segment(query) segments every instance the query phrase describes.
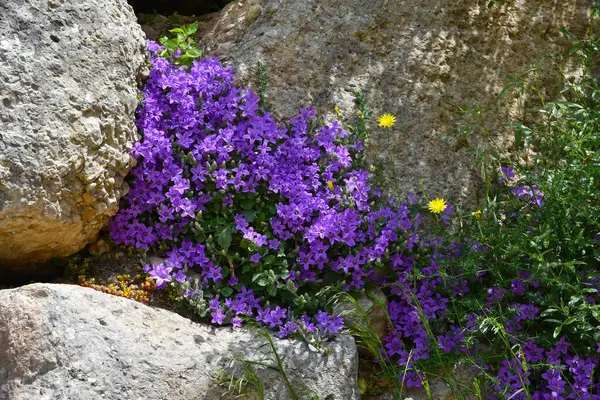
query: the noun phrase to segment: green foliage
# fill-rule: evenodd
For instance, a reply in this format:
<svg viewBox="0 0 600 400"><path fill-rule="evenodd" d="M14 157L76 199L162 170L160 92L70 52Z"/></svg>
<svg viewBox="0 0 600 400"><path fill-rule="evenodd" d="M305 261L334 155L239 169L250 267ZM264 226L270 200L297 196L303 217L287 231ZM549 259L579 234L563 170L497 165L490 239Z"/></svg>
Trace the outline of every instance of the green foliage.
<svg viewBox="0 0 600 400"><path fill-rule="evenodd" d="M354 92L355 98L355 103L357 110L355 118L354 125L347 127L350 134L348 138L347 144L352 144L356 142L366 143L369 137L368 134L367 123L368 119L372 116L372 112L368 110L366 97L364 93L360 91ZM365 156L364 152L358 152L353 161L352 168L361 168L365 167Z"/></svg>
<svg viewBox="0 0 600 400"><path fill-rule="evenodd" d="M402 392L402 383L398 379L401 366L399 366L385 353L379 350L384 348L384 344L378 334L371 321L369 314L370 310L365 310L353 296L345 292L338 292L331 300L336 306L336 308L345 310L339 314L346 322L346 333L351 335L356 339L358 347L364 349L369 354L373 355L377 363L381 368L381 378L386 381L395 398L401 398ZM372 297L376 306L381 307L385 312L388 321L389 317L386 304L376 297Z"/></svg>
<svg viewBox="0 0 600 400"><path fill-rule="evenodd" d="M178 12L175 12L170 15L169 14L168 20L169 24L174 25L180 25L181 23L181 17Z"/></svg>
<svg viewBox="0 0 600 400"><path fill-rule="evenodd" d="M567 31L562 32L574 41L571 54L578 57L584 74L579 80L563 78L565 86L558 100L546 103L541 96L542 89L537 84L538 64L507 83L502 93L520 96L528 92L539 98L542 106L539 122L526 124L520 121L509 124L514 130L514 145L510 154L501 147L493 144L488 148L477 148L474 161L484 183L484 196L477 213L467 212L455 219L455 229L436 232L443 235L447 244L472 243L460 257L442 259L441 275L445 283L460 278L466 279L470 292L450 295L446 324L420 317L431 342L436 344L448 325L457 324L467 333L462 342L469 351L463 353L442 351L435 345L429 358L414 363L413 370L424 374L423 387L427 393L430 378L442 379L451 389L455 398L488 398L492 387L498 384L498 371L504 360L517 360L520 368L529 374L529 384L523 380L519 394L505 392L506 398L530 398L545 382L541 375L550 367L545 356L538 362L526 362L524 346L531 340L541 349L551 350L561 338L569 343L569 353L584 359L595 356L600 338L600 305L598 293L600 278L600 103L600 88L592 73L600 48L600 39L594 37L591 23L588 39L578 39ZM348 320L363 322L350 324L347 331L357 338L358 345L374 354L381 369L381 377L387 381L396 398L402 398L402 383L396 378L402 375L404 367L377 350L384 346L371 325L368 313L349 294L341 294L334 301L354 304L343 316ZM460 114L470 116L474 126L462 125L456 131L464 142L473 131L492 139L485 125L485 113L489 106L459 109ZM473 368L475 379L471 382L457 381L455 366ZM522 305L533 306L538 310L534 318L518 319ZM569 385L575 379L562 364L562 379ZM516 173L512 180L500 167L511 167ZM527 288L521 295L517 287L521 282ZM600 16L598 9L592 9L592 15Z"/></svg>
<svg viewBox="0 0 600 400"><path fill-rule="evenodd" d="M489 278L500 287L509 288L511 280L516 279L519 272L524 269L531 274L531 281L539 281L539 295L531 295L531 302L541 308L541 318L533 328L542 341L552 342L559 334L566 335L584 352L594 345L600 313L600 307L584 300L597 292L595 285L600 258L599 242L600 222L597 215L600 204L600 90L594 78L588 76L578 82L569 84L563 92L564 99L546 104L542 111L544 123L529 128L521 123L515 124L515 159L529 160L524 166L515 165L518 179L516 185L535 185L544 194L542 210L531 204L524 204L507 192L508 187L500 185L489 186L483 215L487 217L464 229L463 235L478 235L488 248L489 252L471 253L459 261L468 273L475 274L477 266L483 263L494 267L489 269ZM488 153L488 166L498 165L499 159ZM592 46L583 45L578 41L578 47L593 50ZM582 57L582 61L589 60L589 55ZM497 316L502 321L507 317Z"/></svg>
<svg viewBox="0 0 600 400"><path fill-rule="evenodd" d="M259 101L259 106L264 116L264 112L268 112L271 110L271 106L268 100L267 88L268 86L268 74L265 66L263 62L259 60L257 63L257 81Z"/></svg>
<svg viewBox="0 0 600 400"><path fill-rule="evenodd" d="M89 258L83 258L80 256L75 256L70 258L67 264L65 271L65 277L77 279L80 276L87 276L89 273Z"/></svg>
<svg viewBox="0 0 600 400"><path fill-rule="evenodd" d="M600 208L600 87L590 73L590 64L598 50L598 39L582 40L574 39L574 53L578 56L585 74L578 81L566 79L561 99L542 105L540 123L528 126L520 122L510 124L515 131L513 152L508 157L500 148L477 149L476 160L485 185L485 196L481 209L481 219L468 214L461 219L458 234L447 234L447 240L453 242L478 241L479 250L468 251L455 260L445 260L444 279L453 279L459 272L469 283L470 292L452 297L448 320L459 322L464 328L469 316L477 315L477 329L465 338L465 343L478 351L476 356L469 355L441 354L439 359L429 365L429 372L459 363L498 366L501 360L520 360L521 367L530 374L529 380L537 382L548 367L546 359L538 363L525 363L522 346L532 339L542 349L551 349L560 338L571 344L569 351L583 358L595 355L600 335L600 306L597 302L600 273L600 220L597 213ZM510 80L502 93L508 93L516 86L520 94L531 88L522 78ZM515 322L520 314L520 306L525 304L538 309L536 317ZM507 164L514 168L516 175L512 180L498 170ZM481 377L491 385L498 381L480 368ZM528 288L521 296L515 287L520 281ZM532 393L527 384L523 384L523 392L529 397ZM489 288L499 295L494 300ZM534 192L531 196L523 194L523 190Z"/></svg>
<svg viewBox="0 0 600 400"><path fill-rule="evenodd" d="M197 22L184 26L172 29L169 32L175 36L170 38L164 36L160 38L160 44L165 48L159 53L164 57L173 61L179 65L184 66L189 66L196 60L202 57L204 53L198 48L194 38L198 28L198 22Z"/></svg>

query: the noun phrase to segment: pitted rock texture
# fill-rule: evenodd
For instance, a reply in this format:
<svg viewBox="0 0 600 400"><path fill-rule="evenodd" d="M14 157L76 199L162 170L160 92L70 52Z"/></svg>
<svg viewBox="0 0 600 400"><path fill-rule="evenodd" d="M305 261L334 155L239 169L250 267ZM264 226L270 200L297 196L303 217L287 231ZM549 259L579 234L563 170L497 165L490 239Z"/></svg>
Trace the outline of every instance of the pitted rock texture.
<svg viewBox="0 0 600 400"><path fill-rule="evenodd" d="M110 217L116 213L119 198L128 190L124 178L133 165L128 152L137 138L134 115L137 104L137 81L144 68L145 38L129 5L123 0L0 0L0 265L23 265L71 255L93 240Z"/></svg>
<svg viewBox="0 0 600 400"><path fill-rule="evenodd" d="M210 327L194 323L178 315L118 297L71 285L34 284L20 288L0 291L0 400L60 399L65 400L128 399L159 400L221 400L238 398L234 392L226 394L216 378L219 369L235 374L229 361L235 357L255 361L270 356L264 340L249 331ZM298 341L274 339L276 348L290 382L297 388L296 394L314 392L320 399L337 400L358 400L357 375L358 356L352 337L340 336L330 343L331 349L328 355L309 350L307 345ZM286 400L291 398L280 373L255 367L265 386L265 400Z"/></svg>
<svg viewBox="0 0 600 400"><path fill-rule="evenodd" d="M273 113L278 117L291 117L302 107L313 105L326 117L335 118L334 107L338 106L345 117L351 119L355 111L353 104L355 89L366 92L370 109L375 113L370 123L371 133L367 148L372 161L381 161L391 176L389 187L401 193L418 190L421 179L429 197L442 196L451 199L473 200L476 187L481 186L474 169L473 148L494 143L507 150L512 144L513 132L506 124L519 119L529 124L538 114L539 97L553 98L562 84L555 64L569 73L577 73L567 56L571 43L559 30L564 27L579 37L585 37L589 21L590 0L519 0L498 2L488 9L488 0L421 0L411 1L389 0L238 0L227 6L210 20L201 24L199 38L208 51L234 67L240 82L256 88L256 67L258 59L263 61L269 74L268 93ZM531 68L537 69L537 81L533 72L526 75L527 81L539 89L539 93L528 91L525 96L514 98L512 89L500 101L497 97L510 78L518 77ZM376 117L388 112L397 116L396 128L389 130L377 128ZM474 128L470 135L454 134L457 123L468 123ZM481 129L476 109L484 106L483 117L488 129ZM458 112L470 108L475 118ZM555 58L544 58L555 53Z"/></svg>

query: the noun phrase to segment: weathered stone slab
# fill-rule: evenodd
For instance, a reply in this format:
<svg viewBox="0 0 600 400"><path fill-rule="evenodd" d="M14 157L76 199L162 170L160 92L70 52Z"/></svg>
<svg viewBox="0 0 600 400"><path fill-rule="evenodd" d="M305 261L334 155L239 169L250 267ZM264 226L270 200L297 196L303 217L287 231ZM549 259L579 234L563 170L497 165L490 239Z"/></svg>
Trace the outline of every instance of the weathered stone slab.
<svg viewBox="0 0 600 400"><path fill-rule="evenodd" d="M222 397L223 390L214 378L219 370L226 370L235 353L243 359L256 360L269 356L265 342L250 331L211 327L194 323L176 314L90 289L71 285L35 284L19 288L0 291L0 400L58 399L89 400L105 399L182 400L234 399L234 393ZM300 394L303 388L318 395L321 400L358 400L357 376L358 358L354 339L340 335L331 345L330 353L326 355L310 350L306 344L298 341L274 339L278 354L282 358L287 376ZM266 388L265 399L282 400L291 398L281 374L257 368Z"/></svg>

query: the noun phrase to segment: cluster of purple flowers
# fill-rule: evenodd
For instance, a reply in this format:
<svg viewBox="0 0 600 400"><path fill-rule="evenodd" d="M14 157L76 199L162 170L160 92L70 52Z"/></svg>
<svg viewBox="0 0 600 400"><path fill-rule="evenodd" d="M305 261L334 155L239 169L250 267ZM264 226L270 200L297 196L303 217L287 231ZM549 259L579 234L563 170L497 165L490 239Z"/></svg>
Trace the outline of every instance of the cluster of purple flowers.
<svg viewBox="0 0 600 400"><path fill-rule="evenodd" d="M530 186L522 186L516 185L512 192L515 196L524 199L540 208L543 206L544 194L539 190L535 184Z"/></svg>
<svg viewBox="0 0 600 400"><path fill-rule="evenodd" d="M420 386L423 377L414 366L439 351L445 354L471 354L475 347L466 345L466 337L478 336L479 320L500 304L509 304L506 330L523 349L521 357L504 361L497 373L496 393L526 399L524 388L534 385L533 398L599 398L589 393L596 359L567 352L568 344L558 342L552 349L539 348L534 340L520 333L541 313L538 307L527 302L526 294L540 285L524 270L506 287L490 284L483 267L471 281L462 271L448 270L448 263L466 253L487 253L487 245L467 238L461 245L423 234L425 199L410 195L407 203L399 204L386 200L379 189L370 185L368 172L351 168L355 153L363 148L336 121L328 125L315 124L313 108L303 110L285 126L279 126L270 114L259 110L259 99L253 92L234 87L232 70L224 67L214 58L195 61L189 68L179 66L158 55L159 45L149 42L151 73L143 92L143 103L138 112L138 126L145 136L132 150L139 163L132 172L131 189L125 198L126 204L111 223L111 235L117 243L144 249L168 249L164 263L145 266L145 271L155 279L158 287L197 280L208 298L211 323L241 325L245 319L252 319L285 337L298 333L326 336L341 332L343 319L325 312L316 295L325 285L356 292L371 284L387 288L390 323L381 350L402 369L399 378L409 387ZM450 303L483 286L486 294L480 311L460 320L452 315ZM536 186L515 186L512 192L516 198L542 208L544 195ZM550 362L537 382L531 382L531 371L523 368L524 363ZM502 168L500 182L508 185L515 180L514 170ZM453 217L450 204L439 219L443 225ZM299 296L313 300L311 306L298 302ZM185 296L199 296L195 290L186 290ZM433 338L424 321L436 329ZM568 383L561 368L570 371Z"/></svg>
<svg viewBox="0 0 600 400"><path fill-rule="evenodd" d="M319 126L314 125L314 109L304 109L284 127L279 126L269 114L259 112L257 95L234 87L231 69L222 67L215 58L194 62L189 68L179 67L156 53L160 47L150 42L151 73L143 92L143 104L138 113L138 126L145 137L132 150L139 163L132 172L131 190L125 198L127 204L111 223L112 236L117 243L134 246L141 249L170 248L165 263L144 268L162 289L168 282L183 282L192 273L199 279L206 293L213 293L210 310L214 322L240 324L242 316L252 316L265 325L292 334L294 325L306 320L284 304L272 306L281 290L310 292L309 284L321 284L326 273L336 273L341 286L348 290L362 288L375 275L368 265L382 258L392 245L413 226L406 205L397 210L390 207L372 210L372 200L382 194L368 183L369 175L366 171L349 169L353 158L349 149L359 148L360 144L352 143L347 147L348 134L338 122ZM334 333L342 330L341 318L320 313L314 316L315 325L321 332ZM221 234L225 228L232 236L225 247L218 248L203 239ZM265 307L240 295L243 290L258 290ZM257 276L271 267L276 272L274 281L258 280L259 285L253 284ZM206 233L205 224L220 221L223 230ZM233 298L219 297L220 289L226 286L234 288ZM246 207L246 202L260 203L264 199L275 206L271 209L267 206ZM291 269L270 265L274 256L281 265L285 260ZM414 234L407 240L410 248L418 237ZM238 255L235 261L225 254L227 250ZM259 286L267 286L272 290L269 294ZM303 322L303 327L310 330L312 325Z"/></svg>
<svg viewBox="0 0 600 400"><path fill-rule="evenodd" d="M546 350L537 346L534 340L522 345L522 351L518 359L504 360L497 376L498 380L495 390L505 398L541 400L551 399L566 400L584 399L599 400L600 395L591 393L600 393L600 382L593 382L593 374L598 364L599 358L595 357L583 358L573 353L569 343L563 337L555 343L553 348ZM546 361L542 372L538 374L541 379L535 386L537 390L528 393L527 388L531 383L532 368L527 365L534 365L543 361ZM570 381L566 378L570 375Z"/></svg>

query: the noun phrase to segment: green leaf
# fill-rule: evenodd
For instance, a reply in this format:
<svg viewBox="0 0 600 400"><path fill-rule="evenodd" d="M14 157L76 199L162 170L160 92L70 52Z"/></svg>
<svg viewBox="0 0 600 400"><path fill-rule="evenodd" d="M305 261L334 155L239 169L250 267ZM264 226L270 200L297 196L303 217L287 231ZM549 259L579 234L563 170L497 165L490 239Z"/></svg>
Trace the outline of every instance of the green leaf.
<svg viewBox="0 0 600 400"><path fill-rule="evenodd" d="M227 252L229 249L231 243L232 237L232 235L231 228L227 227L224 227L217 235L217 241L224 251Z"/></svg>
<svg viewBox="0 0 600 400"><path fill-rule="evenodd" d="M578 296L571 296L570 300L568 304L571 307L575 306L578 303L583 300L583 298Z"/></svg>
<svg viewBox="0 0 600 400"><path fill-rule="evenodd" d="M264 287L268 285L269 283L266 279L262 278L258 280L257 283L259 286Z"/></svg>
<svg viewBox="0 0 600 400"><path fill-rule="evenodd" d="M244 209L247 210L252 209L255 204L255 203L254 199L248 198L241 200L240 204L241 204Z"/></svg>
<svg viewBox="0 0 600 400"><path fill-rule="evenodd" d="M220 293L224 295L222 296L229 297L233 294L233 289L230 287L224 287L220 289Z"/></svg>
<svg viewBox="0 0 600 400"><path fill-rule="evenodd" d="M544 311L540 314L540 317L543 317L548 316L546 315L559 311L556 309L551 309L553 308L549 309L548 309Z"/></svg>
<svg viewBox="0 0 600 400"><path fill-rule="evenodd" d="M553 338L555 338L556 339L560 333L562 329L562 325L560 325L556 327L553 334Z"/></svg>
<svg viewBox="0 0 600 400"><path fill-rule="evenodd" d="M263 264L266 266L275 264L276 260L277 262L277 257L273 255L269 255L263 258Z"/></svg>
<svg viewBox="0 0 600 400"><path fill-rule="evenodd" d="M186 51L186 55L187 55L193 58L197 58L202 56L203 55L203 51L199 49L195 48L191 47L193 48L188 48Z"/></svg>
<svg viewBox="0 0 600 400"><path fill-rule="evenodd" d="M250 223L254 221L255 220L257 215L258 215L258 211L256 210L245 210L243 213L244 218Z"/></svg>
<svg viewBox="0 0 600 400"><path fill-rule="evenodd" d="M568 325L576 321L578 317L572 316L568 318L563 322L563 325Z"/></svg>
<svg viewBox="0 0 600 400"><path fill-rule="evenodd" d="M523 137L523 133L521 129L517 127L515 127L515 150L519 150Z"/></svg>
<svg viewBox="0 0 600 400"><path fill-rule="evenodd" d="M288 280L286 283L286 286L288 290L292 293L296 293L297 291L297 289L292 280Z"/></svg>
<svg viewBox="0 0 600 400"><path fill-rule="evenodd" d="M197 32L198 26L198 21L193 22L195 23L190 24L185 27L185 31L187 36L190 36Z"/></svg>

